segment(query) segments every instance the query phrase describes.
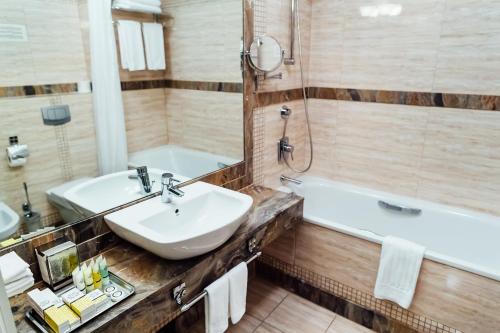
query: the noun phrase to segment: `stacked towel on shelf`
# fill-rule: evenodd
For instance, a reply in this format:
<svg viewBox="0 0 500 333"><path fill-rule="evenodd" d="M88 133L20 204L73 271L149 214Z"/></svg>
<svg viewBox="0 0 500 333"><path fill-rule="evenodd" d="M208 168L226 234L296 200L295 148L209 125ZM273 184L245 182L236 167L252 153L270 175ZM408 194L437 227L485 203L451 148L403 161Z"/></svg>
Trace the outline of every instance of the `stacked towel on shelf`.
<svg viewBox="0 0 500 333"><path fill-rule="evenodd" d="M120 48L120 57L123 70L124 69L128 69L129 71L144 70L145 68L144 50L143 46L141 28L141 24L138 22L127 20L118 20L118 33Z"/></svg>
<svg viewBox="0 0 500 333"><path fill-rule="evenodd" d="M389 300L398 304L403 308L408 309L412 302L425 250L424 247L406 240L395 237L389 236L383 240L380 262L374 292L376 298Z"/></svg>
<svg viewBox="0 0 500 333"><path fill-rule="evenodd" d="M157 14L161 14L161 4L160 0L115 0L113 3L113 8L125 10L130 11L136 11L140 12Z"/></svg>
<svg viewBox="0 0 500 333"><path fill-rule="evenodd" d="M23 292L29 288L34 285L34 280L33 275L29 268L29 265L24 261L14 252L11 252L1 257L0 258L0 269L1 273L5 286L8 297L12 297Z"/></svg>
<svg viewBox="0 0 500 333"><path fill-rule="evenodd" d="M161 24L155 23L143 23L143 34L147 66L148 70L162 70L166 68L165 59L163 27Z"/></svg>

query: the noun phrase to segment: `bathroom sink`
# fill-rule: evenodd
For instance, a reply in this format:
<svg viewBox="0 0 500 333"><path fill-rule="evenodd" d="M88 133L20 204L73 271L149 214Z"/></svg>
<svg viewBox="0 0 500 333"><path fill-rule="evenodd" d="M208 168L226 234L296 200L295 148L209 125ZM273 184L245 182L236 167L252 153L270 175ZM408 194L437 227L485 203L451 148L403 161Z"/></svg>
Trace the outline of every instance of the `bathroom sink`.
<svg viewBox="0 0 500 333"><path fill-rule="evenodd" d="M76 210L86 214L94 214L108 210L138 199L144 196L140 190L139 184L137 179L130 179L129 176L134 176L137 174L136 170L128 170L91 179L71 188L64 193L64 197ZM150 180L152 183L152 193L159 191L161 187L161 180L162 170L152 168L148 170ZM187 180L187 178L179 175L173 175L182 182Z"/></svg>
<svg viewBox="0 0 500 333"><path fill-rule="evenodd" d="M245 220L253 202L252 198L247 195L203 182L198 182L181 188L186 194L182 197L174 197L173 202L168 204L162 202L159 196L105 216L105 220L112 231L121 237L161 257L168 259L183 259L197 256L208 252L218 247L228 240Z"/></svg>
<svg viewBox="0 0 500 333"><path fill-rule="evenodd" d="M0 239L4 239L16 232L19 226L20 219L18 214L16 213L9 207L4 203L0 201Z"/></svg>

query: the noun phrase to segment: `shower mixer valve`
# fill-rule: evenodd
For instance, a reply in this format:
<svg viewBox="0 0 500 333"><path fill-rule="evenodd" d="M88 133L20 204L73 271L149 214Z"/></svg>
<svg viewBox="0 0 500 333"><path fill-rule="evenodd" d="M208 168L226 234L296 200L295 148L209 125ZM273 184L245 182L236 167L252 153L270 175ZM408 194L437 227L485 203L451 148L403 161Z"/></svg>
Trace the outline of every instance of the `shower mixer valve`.
<svg viewBox="0 0 500 333"><path fill-rule="evenodd" d="M287 137L282 137L278 143L278 162L280 162L286 159L288 157L286 156L288 153L293 161L294 157L293 159L294 146L289 143L289 138Z"/></svg>

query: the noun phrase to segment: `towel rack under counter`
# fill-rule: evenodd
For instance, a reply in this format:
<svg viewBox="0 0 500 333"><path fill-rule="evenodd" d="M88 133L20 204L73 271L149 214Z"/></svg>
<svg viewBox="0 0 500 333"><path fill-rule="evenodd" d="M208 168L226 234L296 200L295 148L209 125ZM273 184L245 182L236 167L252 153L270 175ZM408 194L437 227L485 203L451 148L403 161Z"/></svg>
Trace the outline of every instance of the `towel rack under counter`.
<svg viewBox="0 0 500 333"><path fill-rule="evenodd" d="M185 295L186 291L186 287L185 283L182 283L182 284L178 286L174 289L173 296L177 304L181 306L181 312L184 312L188 310L194 305L198 302L203 299L207 296L207 292L203 291L193 298L188 302L184 304L181 298ZM246 261L246 265L250 263L262 255L262 251L260 251L256 253Z"/></svg>

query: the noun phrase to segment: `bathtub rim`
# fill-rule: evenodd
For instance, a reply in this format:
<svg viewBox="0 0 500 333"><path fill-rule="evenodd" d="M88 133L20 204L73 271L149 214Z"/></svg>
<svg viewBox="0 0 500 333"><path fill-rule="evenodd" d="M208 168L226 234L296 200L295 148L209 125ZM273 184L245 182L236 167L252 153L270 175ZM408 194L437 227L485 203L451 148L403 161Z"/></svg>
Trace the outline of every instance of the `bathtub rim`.
<svg viewBox="0 0 500 333"><path fill-rule="evenodd" d="M423 200L371 189L347 183L335 181L319 177L311 176L304 176L297 178L303 181L302 185L289 184L287 187L293 190L298 189L305 184L311 184L323 186L332 185L339 188L360 193L374 197L382 196L389 199L399 201L403 198L410 200L412 204L420 204L427 207L439 209L444 212L461 215L478 217L491 223L493 219L500 219L494 216L484 213L441 204ZM445 265L471 273L495 280L500 282L500 270L495 270L457 258L426 249L423 258ZM324 219L311 214L307 214L304 210L303 218L305 222L355 237L381 245L384 237L368 230L359 229L331 220Z"/></svg>

